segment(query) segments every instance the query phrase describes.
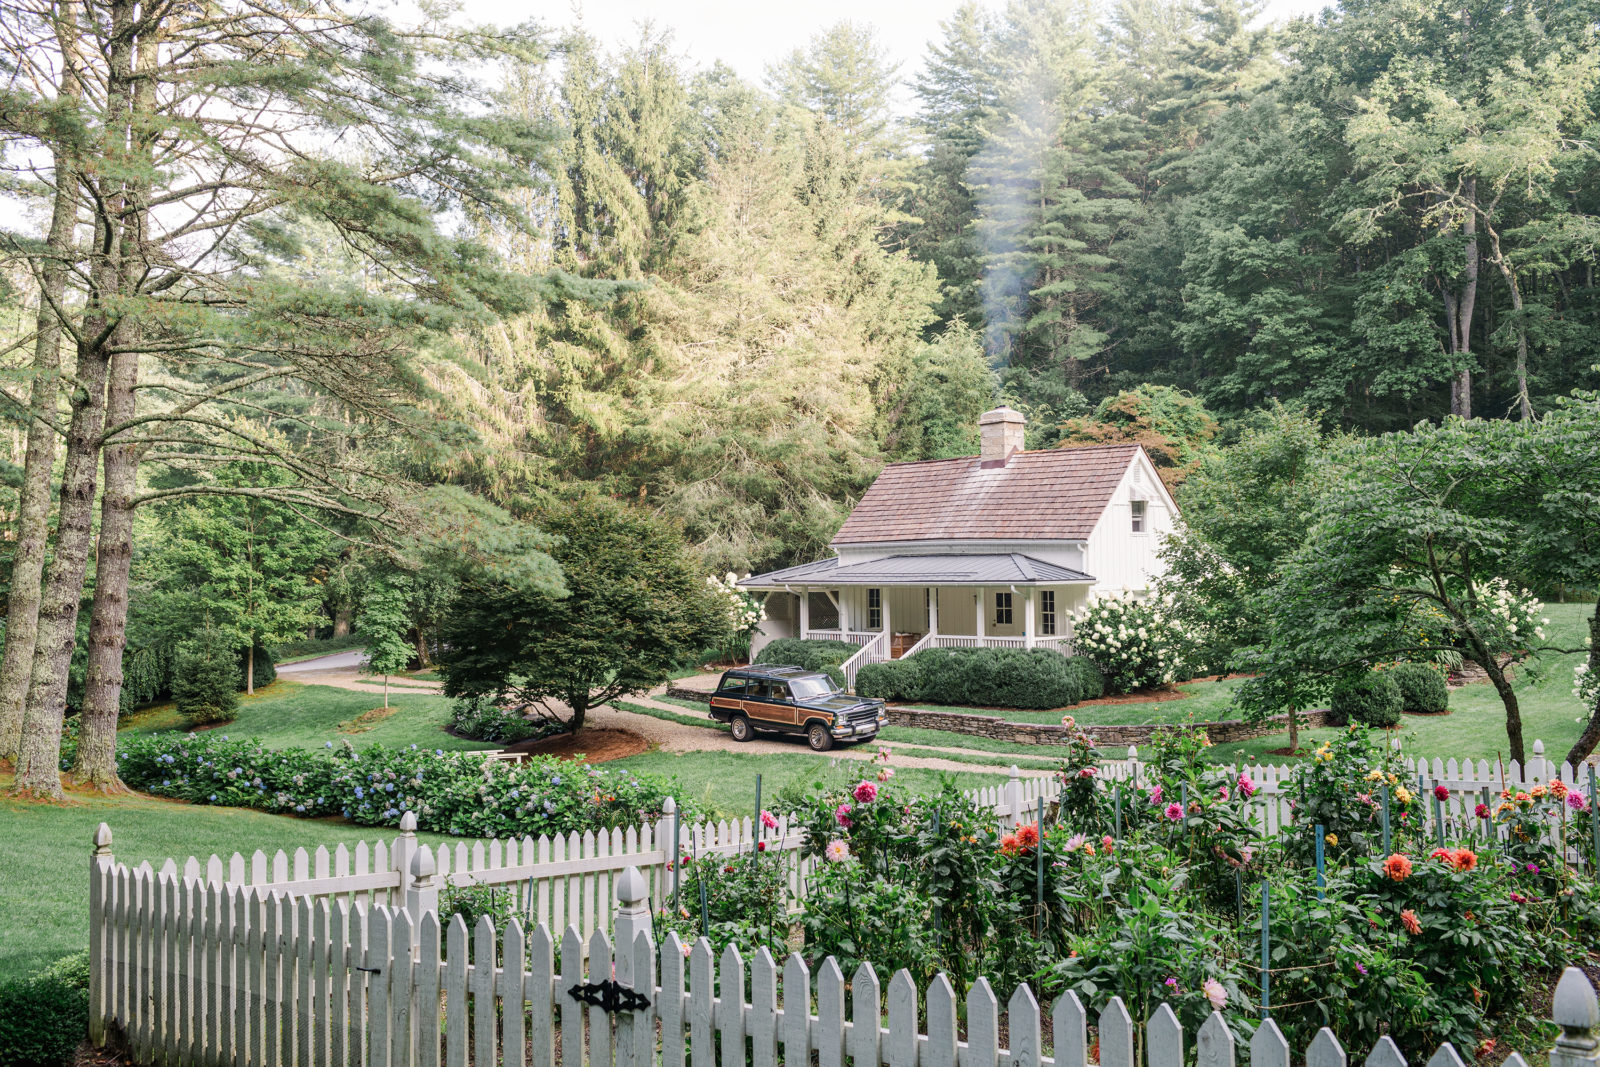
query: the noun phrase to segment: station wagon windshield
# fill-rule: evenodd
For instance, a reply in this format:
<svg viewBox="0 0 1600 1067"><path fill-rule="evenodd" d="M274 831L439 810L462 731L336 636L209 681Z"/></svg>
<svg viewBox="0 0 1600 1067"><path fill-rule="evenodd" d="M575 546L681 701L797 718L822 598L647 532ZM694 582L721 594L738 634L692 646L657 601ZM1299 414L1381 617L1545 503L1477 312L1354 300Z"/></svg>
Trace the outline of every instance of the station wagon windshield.
<svg viewBox="0 0 1600 1067"><path fill-rule="evenodd" d="M809 678L794 678L789 681L789 685L794 698L798 700L806 700L829 695L836 691L832 681L825 677L811 677Z"/></svg>

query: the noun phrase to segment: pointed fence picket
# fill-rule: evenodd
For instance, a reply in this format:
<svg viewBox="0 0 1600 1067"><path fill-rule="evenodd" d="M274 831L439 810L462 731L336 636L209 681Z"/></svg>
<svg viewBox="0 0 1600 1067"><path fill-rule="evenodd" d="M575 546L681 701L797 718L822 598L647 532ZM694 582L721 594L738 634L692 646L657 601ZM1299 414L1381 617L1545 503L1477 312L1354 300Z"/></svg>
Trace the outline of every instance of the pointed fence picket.
<svg viewBox="0 0 1600 1067"><path fill-rule="evenodd" d="M1092 1017L1074 993L1064 993L1049 1007L1052 1045L1043 1042L1043 1009L1026 984L1014 990L1004 1008L986 979L975 980L965 998L965 1038L955 988L943 974L921 990L905 970L883 978L869 962L859 966L847 987L835 960L825 959L814 974L797 954L779 964L762 948L748 960L733 946L717 957L703 938L687 950L673 933L658 952L651 938L647 880L639 868L627 868L617 877L613 939L602 929L585 936L569 925L557 946L548 926L511 921L500 934L486 917L470 932L458 914L443 928L431 912L416 921L407 909L358 901L298 898L249 886L201 893L199 880L163 870L114 868L97 840L94 867L99 890L155 904L133 928L107 941L101 930L91 997L96 1040L120 1028L136 1062L176 1067L558 1067L611 1067L712 1067L717 1061L763 1067L816 1062L819 1066L900 1067L1089 1067L1088 1025L1098 1028L1098 1067L1237 1067L1238 1039L1222 1014L1212 1013L1191 1036L1166 1004L1140 1027L1115 996ZM1548 1056L1551 1067L1600 1066L1600 1002L1581 970L1567 969L1553 997L1552 1018L1561 1032ZM1257 1027L1244 1052L1249 1067L1288 1067L1292 1051L1269 1017ZM227 980L218 915L252 914L263 922L232 942L246 980ZM641 1006L614 1012L579 998L586 986L612 981L646 999ZM1326 1028L1304 1050L1306 1067L1347 1067L1350 1057ZM1407 1067L1390 1038L1379 1037L1365 1060L1366 1067ZM1462 1067L1457 1051L1444 1044L1427 1067ZM232 1026L221 1021L248 1003Z"/></svg>

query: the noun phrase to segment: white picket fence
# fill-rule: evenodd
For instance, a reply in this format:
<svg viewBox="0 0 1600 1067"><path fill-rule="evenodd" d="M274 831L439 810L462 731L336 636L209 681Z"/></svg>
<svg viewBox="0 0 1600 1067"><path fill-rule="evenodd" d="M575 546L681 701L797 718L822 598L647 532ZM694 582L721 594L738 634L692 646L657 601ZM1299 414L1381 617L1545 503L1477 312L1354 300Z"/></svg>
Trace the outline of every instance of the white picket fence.
<svg viewBox="0 0 1600 1067"><path fill-rule="evenodd" d="M776 829L764 829L754 817L681 826L674 820L674 801L668 797L663 818L628 828L559 835L424 846L415 838L415 815L404 816L400 835L388 842L278 853L168 860L158 872L181 880L196 879L206 890L250 887L257 895L282 892L294 897L405 907L407 882L424 859L435 886L490 886L529 928L539 923L556 930L575 927L583 938L612 926L615 903L614 882L628 866L640 868L652 903L659 908L674 893L673 866L678 856L713 857L749 853L759 840L770 852L795 854L787 868L789 904L796 906L804 899L811 866L799 858L804 836L781 814ZM1445 785L1450 797L1436 807L1448 839L1482 836L1489 827L1473 813L1487 790L1491 798L1506 784L1523 789L1556 775L1573 788L1588 787L1589 766L1581 781L1568 764L1558 770L1542 758L1542 744L1537 742L1526 772L1515 762L1503 767L1479 761L1408 761L1408 786L1424 795L1430 834L1434 832L1433 786ZM1042 804L1048 809L1060 792L1060 784L1051 776L1024 777L1013 767L1008 781L968 791L969 800L994 814L999 829L1035 820ZM1253 801L1261 836L1272 837L1292 823L1293 769L1286 765L1249 765L1226 768L1232 777L1247 773L1257 786ZM1139 786L1150 773L1136 758L1103 764L1097 773L1103 788L1120 790L1125 813L1144 800ZM108 829L96 847L109 849ZM676 826L678 849L669 848Z"/></svg>
<svg viewBox="0 0 1600 1067"><path fill-rule="evenodd" d="M645 877L633 867L617 880L616 943L599 929L586 939L570 926L557 943L543 923L528 933L514 920L500 937L487 917L471 933L458 915L442 931L435 912L414 920L411 909L204 884L197 878L118 869L107 853L95 856L97 896L152 901L138 925L114 927L97 911L91 1033L97 1044L120 1032L135 1062L177 1067L557 1067L713 1067L717 1064L776 1067L779 1063L861 1067L1089 1067L1088 1014L1074 993L1063 994L1050 1009L1052 1045L1043 1042L1041 1009L1029 987L1016 988L1004 1010L986 979L975 982L967 995L964 1039L955 990L943 974L920 992L908 971L895 973L885 990L870 963L859 967L849 983L831 957L813 975L797 954L780 967L764 948L748 962L731 946L717 960L704 938L688 948L670 933L658 953L652 940ZM1177 1017L1163 1004L1139 1032L1122 1001L1113 997L1096 1018L1099 1067L1236 1067L1236 1040L1222 1015L1213 1013L1199 1029L1192 1053ZM1600 1067L1600 1001L1581 971L1569 967L1555 991L1551 1016L1562 1032L1548 1055L1551 1067ZM1269 1018L1248 1042L1249 1067L1290 1067L1292 1049ZM1349 1056L1326 1028L1304 1052L1305 1067L1346 1067ZM1365 1067L1405 1067L1405 1059L1389 1037L1381 1037L1365 1060ZM1428 1061L1429 1067L1464 1067L1458 1052L1445 1044ZM1507 1067L1529 1067L1514 1053Z"/></svg>

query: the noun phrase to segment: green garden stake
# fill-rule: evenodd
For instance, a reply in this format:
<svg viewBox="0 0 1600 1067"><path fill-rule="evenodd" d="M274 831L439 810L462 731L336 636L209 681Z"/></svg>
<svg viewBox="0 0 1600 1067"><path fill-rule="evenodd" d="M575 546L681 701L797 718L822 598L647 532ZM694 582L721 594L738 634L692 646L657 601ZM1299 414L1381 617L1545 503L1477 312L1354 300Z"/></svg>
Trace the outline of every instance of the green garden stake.
<svg viewBox="0 0 1600 1067"><path fill-rule="evenodd" d="M702 935L709 937L709 915L706 885L706 880L703 872L699 870L697 845L692 839L691 844L691 851L697 872L697 880L699 891Z"/></svg>
<svg viewBox="0 0 1600 1067"><path fill-rule="evenodd" d="M1417 790L1416 795L1418 799L1424 799L1428 795L1423 774L1419 773L1417 776ZM1421 816L1423 825L1420 829L1425 831L1427 827L1427 808L1424 803Z"/></svg>
<svg viewBox="0 0 1600 1067"><path fill-rule="evenodd" d="M1122 835L1122 813L1120 791L1120 783L1115 785L1113 790L1114 810L1114 834L1119 840Z"/></svg>
<svg viewBox="0 0 1600 1067"><path fill-rule="evenodd" d="M936 896L932 913L932 920L933 930L936 942L939 937L941 926L941 905ZM940 809L936 807L933 810L933 822L932 826L934 841L934 847L938 847L938 841L941 826Z"/></svg>
<svg viewBox="0 0 1600 1067"><path fill-rule="evenodd" d="M1316 882L1318 890L1317 895L1319 900L1325 900L1324 890L1326 885L1325 874L1325 852L1326 836L1324 824L1317 824L1315 830L1316 835L1315 846Z"/></svg>
<svg viewBox="0 0 1600 1067"><path fill-rule="evenodd" d="M1042 795L1038 802L1038 820L1039 840L1036 851L1036 935L1042 934L1043 916L1044 868L1044 848L1043 827L1045 804Z"/></svg>
<svg viewBox="0 0 1600 1067"><path fill-rule="evenodd" d="M1269 1002L1270 964L1269 965L1270 939L1269 928L1270 906L1269 883L1264 880L1262 886L1261 923L1261 950L1260 973L1261 998L1260 1013L1262 1019L1270 1017Z"/></svg>
<svg viewBox="0 0 1600 1067"><path fill-rule="evenodd" d="M1600 871L1600 808L1596 808L1597 794L1597 783L1595 766L1590 764L1589 789L1590 812L1593 841L1593 858L1595 866L1594 870Z"/></svg>
<svg viewBox="0 0 1600 1067"><path fill-rule="evenodd" d="M1391 854L1390 801L1389 787L1385 784L1382 788L1381 822L1382 842L1384 856Z"/></svg>
<svg viewBox="0 0 1600 1067"><path fill-rule="evenodd" d="M672 844L672 901L674 909L678 908L681 883L681 813L677 808L675 803L673 815Z"/></svg>
<svg viewBox="0 0 1600 1067"><path fill-rule="evenodd" d="M1188 803L1188 793L1187 782L1180 783L1180 802L1186 816L1187 813Z"/></svg>
<svg viewBox="0 0 1600 1067"><path fill-rule="evenodd" d="M1491 796L1489 787L1486 786L1481 789L1481 802L1485 808L1491 810L1491 818L1481 820L1483 835L1487 841L1493 834L1492 811L1490 804L1490 800Z"/></svg>
<svg viewBox="0 0 1600 1067"><path fill-rule="evenodd" d="M762 775L758 773L756 777L755 790L755 812L754 825L755 841L759 842L764 835L763 830L761 800ZM760 850L753 844L753 852Z"/></svg>
<svg viewBox="0 0 1600 1067"><path fill-rule="evenodd" d="M1236 897L1236 910L1238 919L1242 924L1243 914L1242 869L1235 867Z"/></svg>
<svg viewBox="0 0 1600 1067"><path fill-rule="evenodd" d="M1436 792L1432 798L1437 847L1443 848L1445 844L1445 833L1443 812L1441 803Z"/></svg>

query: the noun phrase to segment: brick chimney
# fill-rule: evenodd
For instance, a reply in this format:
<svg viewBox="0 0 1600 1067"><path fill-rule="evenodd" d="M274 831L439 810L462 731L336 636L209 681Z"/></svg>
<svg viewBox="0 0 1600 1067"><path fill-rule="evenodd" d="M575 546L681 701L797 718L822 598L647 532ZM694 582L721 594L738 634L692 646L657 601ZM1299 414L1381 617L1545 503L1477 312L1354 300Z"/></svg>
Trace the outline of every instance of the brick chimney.
<svg viewBox="0 0 1600 1067"><path fill-rule="evenodd" d="M980 415L981 467L1005 467L1013 454L1024 449L1024 416L1019 412L1006 406L1002 406Z"/></svg>

